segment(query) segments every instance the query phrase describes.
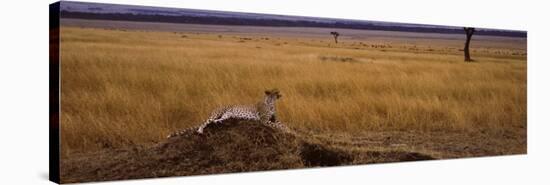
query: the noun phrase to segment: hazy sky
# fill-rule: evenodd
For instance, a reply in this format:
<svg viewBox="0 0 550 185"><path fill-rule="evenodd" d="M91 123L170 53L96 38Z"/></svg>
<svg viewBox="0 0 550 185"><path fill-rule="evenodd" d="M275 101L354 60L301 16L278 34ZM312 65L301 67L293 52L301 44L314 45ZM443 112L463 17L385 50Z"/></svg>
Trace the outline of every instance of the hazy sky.
<svg viewBox="0 0 550 185"><path fill-rule="evenodd" d="M421 0L409 1L395 0L373 1L347 0L329 1L287 0L233 0L229 1L225 0L85 0L82 2L92 2L152 6L169 7L246 12L323 17L368 20L398 22L428 24L466 26L507 29L520 30L526 30L525 25L517 24L528 20L529 15L523 14L510 14L510 12L527 6L523 3L501 3L497 6L491 1L462 0L458 1ZM488 11L486 7L490 7L495 5L495 8Z"/></svg>

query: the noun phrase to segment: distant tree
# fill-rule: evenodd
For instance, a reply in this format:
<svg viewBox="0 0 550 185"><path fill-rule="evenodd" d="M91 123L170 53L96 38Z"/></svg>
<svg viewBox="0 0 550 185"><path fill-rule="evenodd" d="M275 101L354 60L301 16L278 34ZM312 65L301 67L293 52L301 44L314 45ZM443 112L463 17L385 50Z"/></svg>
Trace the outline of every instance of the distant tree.
<svg viewBox="0 0 550 185"><path fill-rule="evenodd" d="M464 57L465 62L471 62L473 61L470 57L469 47L471 38L475 31L475 28L469 27L464 27L464 30L466 34L466 40L464 49L464 53L465 59Z"/></svg>
<svg viewBox="0 0 550 185"><path fill-rule="evenodd" d="M338 43L337 39L339 35L340 36L341 35L337 32L330 32L331 35L333 35L335 42L336 43Z"/></svg>

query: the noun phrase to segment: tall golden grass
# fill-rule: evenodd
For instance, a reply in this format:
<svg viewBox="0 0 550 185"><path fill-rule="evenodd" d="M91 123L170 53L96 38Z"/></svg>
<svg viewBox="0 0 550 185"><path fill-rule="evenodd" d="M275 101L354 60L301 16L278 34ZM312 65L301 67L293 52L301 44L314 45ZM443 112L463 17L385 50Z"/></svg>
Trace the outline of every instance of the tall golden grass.
<svg viewBox="0 0 550 185"><path fill-rule="evenodd" d="M61 32L61 144L63 156L78 151L89 151L101 148L140 144L158 141L171 132L201 123L213 109L221 105L253 103L262 98L264 89L279 88L284 96L277 104L279 119L293 128L325 133L340 132L354 133L366 131L407 130L425 131L438 130L481 130L498 131L526 126L526 56L496 54L491 47L472 51L476 63L464 63L459 48L451 50L445 47L433 47L429 50L416 51L392 42L393 47L384 49L355 45L349 40L333 45L329 34L326 39L255 37L243 40L237 35L200 34L89 29L62 27Z"/></svg>

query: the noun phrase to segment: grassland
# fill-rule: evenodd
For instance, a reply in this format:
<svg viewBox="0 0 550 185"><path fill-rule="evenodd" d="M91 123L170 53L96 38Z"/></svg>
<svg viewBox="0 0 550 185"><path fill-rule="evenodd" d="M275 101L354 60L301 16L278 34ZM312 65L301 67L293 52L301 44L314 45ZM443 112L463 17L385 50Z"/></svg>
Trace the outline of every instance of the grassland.
<svg viewBox="0 0 550 185"><path fill-rule="evenodd" d="M221 105L254 103L262 97L264 89L277 88L284 94L277 106L279 119L290 127L336 141L352 141L355 136L367 136L381 140L403 136L423 136L426 143L408 144L408 148L429 148L423 144L434 143L442 150L448 145L464 142L460 147L468 147L470 143L484 143L492 138L494 142L479 147L498 146L496 154L526 153L527 99L527 72L525 43L505 42L497 38L473 37L472 46L474 63L465 63L460 49L464 40L448 39L403 39L411 42L402 42L392 37L383 37L355 39L343 36L337 45L327 32L326 38L320 37L287 36L237 33L225 34L216 33L116 30L91 28L61 27L61 148L63 157L69 157L74 153L96 151L100 149L149 144L161 141L171 132L201 123L213 109ZM446 139L434 138L434 135L448 136Z"/></svg>

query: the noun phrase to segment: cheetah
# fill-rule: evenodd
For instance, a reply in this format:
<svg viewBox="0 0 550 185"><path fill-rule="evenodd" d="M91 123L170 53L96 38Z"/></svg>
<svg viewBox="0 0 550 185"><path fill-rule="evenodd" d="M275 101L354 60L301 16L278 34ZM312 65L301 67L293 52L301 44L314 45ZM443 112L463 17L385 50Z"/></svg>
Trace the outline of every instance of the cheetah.
<svg viewBox="0 0 550 185"><path fill-rule="evenodd" d="M249 105L239 105L227 106L216 109L204 123L197 127L189 128L194 130L195 129L198 134L202 134L204 130L208 125L222 122L229 119L245 120L258 121L263 124L286 132L290 131L287 127L277 120L276 115L276 109L275 104L276 100L282 97L278 89L273 89L265 91L265 96L262 100L255 104ZM181 135L188 133L188 129L182 131L173 133L167 136L169 138Z"/></svg>

